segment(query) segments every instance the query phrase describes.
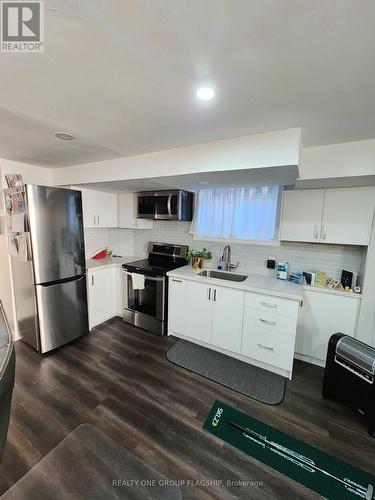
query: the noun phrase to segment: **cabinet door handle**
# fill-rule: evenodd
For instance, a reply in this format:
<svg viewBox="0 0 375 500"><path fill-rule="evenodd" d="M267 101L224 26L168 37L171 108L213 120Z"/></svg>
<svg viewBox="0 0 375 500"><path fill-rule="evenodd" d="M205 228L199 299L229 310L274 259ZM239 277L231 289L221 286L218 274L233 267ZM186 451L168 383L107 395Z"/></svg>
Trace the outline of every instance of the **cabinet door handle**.
<svg viewBox="0 0 375 500"><path fill-rule="evenodd" d="M276 325L276 321L272 321L266 320L262 318L259 318L259 319L262 323L267 324L274 326Z"/></svg>
<svg viewBox="0 0 375 500"><path fill-rule="evenodd" d="M321 230L321 239L324 240L326 239L327 230L327 226L326 225L322 225Z"/></svg>
<svg viewBox="0 0 375 500"><path fill-rule="evenodd" d="M93 287L94 285L94 275L91 275L91 283Z"/></svg>
<svg viewBox="0 0 375 500"><path fill-rule="evenodd" d="M100 219L98 214L97 219L98 223L97 221L98 225L100 225L100 221L99 223Z"/></svg>
<svg viewBox="0 0 375 500"><path fill-rule="evenodd" d="M274 348L266 346L262 344L258 343L257 346L262 349L264 349L270 351L274 351Z"/></svg>
<svg viewBox="0 0 375 500"><path fill-rule="evenodd" d="M277 309L277 304L275 304L264 302L263 301L259 303L261 304L261 305L265 307L274 308L272 309Z"/></svg>
<svg viewBox="0 0 375 500"><path fill-rule="evenodd" d="M95 214L93 217L94 221L94 225L96 225L96 219Z"/></svg>
<svg viewBox="0 0 375 500"><path fill-rule="evenodd" d="M174 282L181 283L184 281L172 278L173 283Z"/></svg>
<svg viewBox="0 0 375 500"><path fill-rule="evenodd" d="M314 225L314 228L313 239L318 239L319 235L319 227L318 225Z"/></svg>
<svg viewBox="0 0 375 500"><path fill-rule="evenodd" d="M214 295L213 300L216 301L216 295L217 291L218 290L214 289Z"/></svg>
<svg viewBox="0 0 375 500"><path fill-rule="evenodd" d="M208 300L211 300L211 288L209 288L208 291Z"/></svg>

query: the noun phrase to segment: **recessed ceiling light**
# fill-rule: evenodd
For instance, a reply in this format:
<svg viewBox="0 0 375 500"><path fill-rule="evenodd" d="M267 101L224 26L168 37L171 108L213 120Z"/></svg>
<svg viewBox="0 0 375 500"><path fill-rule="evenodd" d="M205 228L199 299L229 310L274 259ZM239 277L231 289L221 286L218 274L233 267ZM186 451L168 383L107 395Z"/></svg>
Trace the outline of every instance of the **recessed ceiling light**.
<svg viewBox="0 0 375 500"><path fill-rule="evenodd" d="M71 134L66 132L60 132L55 134L56 137L63 140L73 140L74 138L75 137Z"/></svg>
<svg viewBox="0 0 375 500"><path fill-rule="evenodd" d="M201 100L210 100L214 98L216 92L215 91L212 87L200 87L202 88L198 88L196 92L196 97Z"/></svg>

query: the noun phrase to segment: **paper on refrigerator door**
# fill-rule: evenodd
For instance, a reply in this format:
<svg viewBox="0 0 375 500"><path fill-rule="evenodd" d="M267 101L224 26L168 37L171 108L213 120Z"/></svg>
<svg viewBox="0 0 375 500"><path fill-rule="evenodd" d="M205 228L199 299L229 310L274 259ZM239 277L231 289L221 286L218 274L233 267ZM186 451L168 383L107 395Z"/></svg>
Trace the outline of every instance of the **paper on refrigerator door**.
<svg viewBox="0 0 375 500"><path fill-rule="evenodd" d="M15 235L10 234L7 239L8 245L8 251L9 255L14 257L18 257L18 244L17 239Z"/></svg>
<svg viewBox="0 0 375 500"><path fill-rule="evenodd" d="M18 247L18 258L22 261L27 261L29 260L28 249L28 242L27 235L28 234L24 233L23 234L17 235Z"/></svg>
<svg viewBox="0 0 375 500"><path fill-rule="evenodd" d="M8 249L9 255L17 258L22 261L29 261L28 242L27 233L22 234L10 234L8 237Z"/></svg>
<svg viewBox="0 0 375 500"><path fill-rule="evenodd" d="M10 224L10 228L11 232L16 233L21 233L25 231L25 222L24 213L18 213L16 214L12 214L11 217Z"/></svg>

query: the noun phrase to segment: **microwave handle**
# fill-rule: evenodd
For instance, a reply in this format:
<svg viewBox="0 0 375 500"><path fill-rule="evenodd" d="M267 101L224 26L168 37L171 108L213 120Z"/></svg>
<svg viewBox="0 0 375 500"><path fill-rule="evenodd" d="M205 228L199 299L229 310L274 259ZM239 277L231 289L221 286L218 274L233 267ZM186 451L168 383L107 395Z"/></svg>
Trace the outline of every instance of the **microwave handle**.
<svg viewBox="0 0 375 500"><path fill-rule="evenodd" d="M169 216L172 216L171 210L171 206L172 194L169 194L168 198L167 207L168 212Z"/></svg>

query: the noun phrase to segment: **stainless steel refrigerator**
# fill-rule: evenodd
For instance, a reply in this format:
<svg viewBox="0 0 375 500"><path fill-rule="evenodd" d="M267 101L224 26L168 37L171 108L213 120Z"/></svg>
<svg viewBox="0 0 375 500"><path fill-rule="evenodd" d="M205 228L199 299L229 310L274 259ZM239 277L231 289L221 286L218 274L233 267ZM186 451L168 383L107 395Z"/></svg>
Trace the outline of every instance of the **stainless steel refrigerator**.
<svg viewBox="0 0 375 500"><path fill-rule="evenodd" d="M12 256L12 268L18 325L22 339L31 345L40 353L45 353L70 341L79 337L88 331L88 323L86 285L86 272L81 192L69 189L32 185L25 185L25 228L28 233L30 260L25 262Z"/></svg>

